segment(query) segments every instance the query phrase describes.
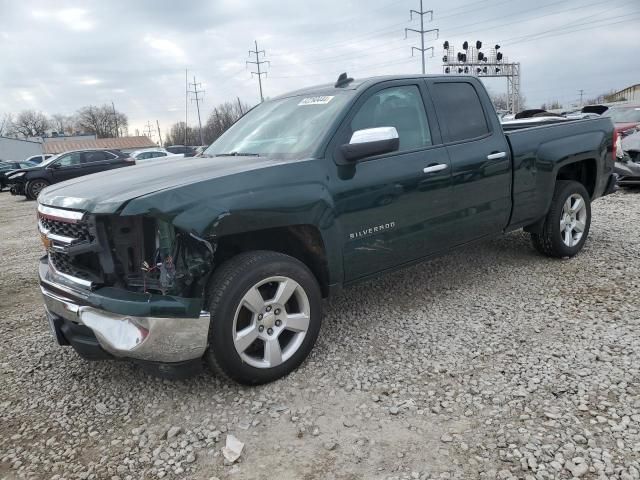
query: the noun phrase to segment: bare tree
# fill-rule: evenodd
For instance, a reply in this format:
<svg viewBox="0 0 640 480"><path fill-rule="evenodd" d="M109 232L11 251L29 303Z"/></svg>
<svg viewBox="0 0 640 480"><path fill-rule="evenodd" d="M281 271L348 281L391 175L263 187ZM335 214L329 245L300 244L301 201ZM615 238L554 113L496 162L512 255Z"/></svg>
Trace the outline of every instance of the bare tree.
<svg viewBox="0 0 640 480"><path fill-rule="evenodd" d="M66 134L71 135L74 131L74 127L76 120L73 115L55 114L51 116L51 127L60 135Z"/></svg>
<svg viewBox="0 0 640 480"><path fill-rule="evenodd" d="M38 112L34 110L25 110L20 112L13 123L12 130L14 134L25 138L43 136L49 127L49 121L45 115L41 112Z"/></svg>
<svg viewBox="0 0 640 480"><path fill-rule="evenodd" d="M185 122L178 122L171 126L168 133L164 136L164 145L182 145L185 141ZM198 129L186 125L186 139L187 145L198 145L200 141Z"/></svg>
<svg viewBox="0 0 640 480"><path fill-rule="evenodd" d="M209 116L204 127L204 136L206 144L211 144L218 138L244 114L251 108L247 103L237 102L226 102L217 106Z"/></svg>
<svg viewBox="0 0 640 480"><path fill-rule="evenodd" d="M496 94L490 91L489 90L489 94L495 109L505 111L509 110L509 99L507 94L505 93ZM521 110L526 109L526 98L522 95L520 95L518 104L519 104Z"/></svg>
<svg viewBox="0 0 640 480"><path fill-rule="evenodd" d="M120 112L114 112L112 105L103 105L101 106L88 106L80 108L76 115L76 127L80 130L86 133L93 133L99 138L108 138L117 136L121 132L126 132L128 125L128 119L126 115Z"/></svg>
<svg viewBox="0 0 640 480"><path fill-rule="evenodd" d="M4 136L9 135L12 131L12 117L10 113L7 113L0 116L0 136Z"/></svg>

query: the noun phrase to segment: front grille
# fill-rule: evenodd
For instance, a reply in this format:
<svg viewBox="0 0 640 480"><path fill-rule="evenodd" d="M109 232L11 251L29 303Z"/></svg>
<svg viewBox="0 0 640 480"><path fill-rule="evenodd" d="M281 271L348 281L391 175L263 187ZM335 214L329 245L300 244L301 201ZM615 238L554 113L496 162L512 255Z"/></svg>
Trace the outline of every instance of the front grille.
<svg viewBox="0 0 640 480"><path fill-rule="evenodd" d="M94 240L90 232L87 222L82 221L75 223L65 222L41 216L40 221L43 228L54 234L73 238L78 242L90 242Z"/></svg>
<svg viewBox="0 0 640 480"><path fill-rule="evenodd" d="M50 251L48 255L51 263L56 270L62 273L85 280L92 281L92 275L86 270L76 267L73 262L72 257L64 253Z"/></svg>

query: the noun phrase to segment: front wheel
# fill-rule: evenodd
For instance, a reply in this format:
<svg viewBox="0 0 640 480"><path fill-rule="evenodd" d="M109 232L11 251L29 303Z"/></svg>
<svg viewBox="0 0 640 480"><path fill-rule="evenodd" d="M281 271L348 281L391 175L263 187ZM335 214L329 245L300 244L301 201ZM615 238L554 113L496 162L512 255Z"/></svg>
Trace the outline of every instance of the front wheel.
<svg viewBox="0 0 640 480"><path fill-rule="evenodd" d="M548 256L557 258L572 257L579 253L587 239L591 221L591 206L590 197L584 186L580 183L575 181L557 181L550 209L545 219L541 233L532 233L532 240L534 247L541 253Z"/></svg>
<svg viewBox="0 0 640 480"><path fill-rule="evenodd" d="M297 368L309 354L319 333L321 322L321 294L319 286L311 271L301 262L294 258L280 253L268 251L254 251L241 254L223 263L214 274L210 284L208 293L211 322L209 334L209 348L204 356L215 373L244 384L261 384L276 380Z"/></svg>
<svg viewBox="0 0 640 480"><path fill-rule="evenodd" d="M37 179L29 182L26 186L26 197L32 200L36 200L41 191L50 184L46 181L41 179Z"/></svg>

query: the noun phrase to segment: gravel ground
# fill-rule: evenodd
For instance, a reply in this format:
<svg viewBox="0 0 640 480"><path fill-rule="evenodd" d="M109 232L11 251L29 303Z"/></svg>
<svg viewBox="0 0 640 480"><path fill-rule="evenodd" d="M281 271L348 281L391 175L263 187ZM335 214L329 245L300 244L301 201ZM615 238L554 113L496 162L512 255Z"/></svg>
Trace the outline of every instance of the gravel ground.
<svg viewBox="0 0 640 480"><path fill-rule="evenodd" d="M0 237L2 241L0 291L0 478L85 479L153 479L158 478L223 479L455 479L640 478L640 192L621 192L595 203L591 235L582 254L572 260L554 261L535 254L525 233L518 232L347 290L328 304L320 338L309 360L295 374L269 385L251 389L221 382L207 372L188 381L172 382L153 378L127 362L85 362L71 350L55 345L45 320L34 271L42 250L35 232L34 204L0 193ZM221 449L229 432L246 444L239 462L225 466Z"/></svg>

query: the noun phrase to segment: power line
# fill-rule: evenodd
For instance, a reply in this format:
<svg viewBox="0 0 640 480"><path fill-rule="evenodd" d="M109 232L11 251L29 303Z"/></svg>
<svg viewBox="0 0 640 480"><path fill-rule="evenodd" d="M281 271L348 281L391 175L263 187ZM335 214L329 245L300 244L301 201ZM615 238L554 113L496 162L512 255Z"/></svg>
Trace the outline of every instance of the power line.
<svg viewBox="0 0 640 480"><path fill-rule="evenodd" d="M188 93L191 93L196 97L191 100L195 101L197 110L199 126L200 141L200 145L204 145L203 134L199 104L202 99L197 95L205 93L205 91L199 88L201 83L196 82L195 74L193 78L193 83L189 84L189 85L193 86L193 90L189 90Z"/></svg>
<svg viewBox="0 0 640 480"><path fill-rule="evenodd" d="M263 59L266 55L265 50L259 50L258 47L257 40L255 40L255 50L249 50L249 56L255 54L256 61L246 61L246 64L254 64L257 68L257 72L251 71L252 76L255 74L258 78L260 97L260 101L263 102L264 100L262 85L262 75L267 75L267 71L261 71L261 65L266 64L270 65L270 62L267 60L260 60L260 54L262 54Z"/></svg>
<svg viewBox="0 0 640 480"><path fill-rule="evenodd" d="M433 10L424 11L423 6L423 0L420 0L420 10L418 11L411 9L410 12L410 18L412 21L414 13L420 16L420 31L412 28L405 28L405 39L409 31L411 31L420 34L421 40L421 46L420 48L413 46L411 47L412 57L415 50L420 51L422 60L422 74L426 74L426 68L425 55L426 51L431 50L433 57L434 47L429 47L425 48L425 34L436 32L436 40L439 34L439 29L434 29L424 30L424 16L428 14L430 15L430 21L433 21Z"/></svg>

